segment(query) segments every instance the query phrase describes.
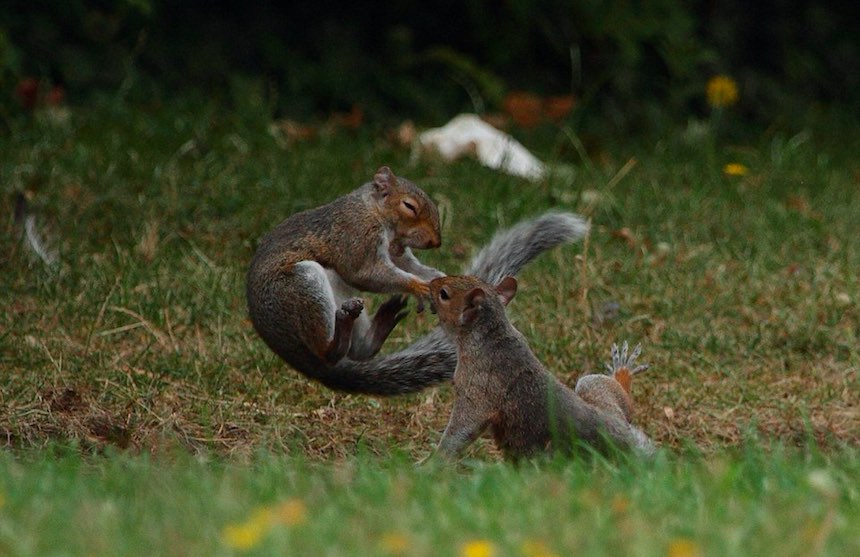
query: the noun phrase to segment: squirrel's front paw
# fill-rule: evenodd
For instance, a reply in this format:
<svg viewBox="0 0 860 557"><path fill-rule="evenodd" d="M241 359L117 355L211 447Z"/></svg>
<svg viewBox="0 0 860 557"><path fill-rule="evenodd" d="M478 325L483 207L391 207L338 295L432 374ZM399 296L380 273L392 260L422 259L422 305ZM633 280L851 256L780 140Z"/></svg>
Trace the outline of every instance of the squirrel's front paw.
<svg viewBox="0 0 860 557"><path fill-rule="evenodd" d="M419 279L413 279L410 283L409 288L409 292L417 298L416 312L420 313L424 311L425 302L430 302L430 286L429 282L426 282Z"/></svg>
<svg viewBox="0 0 860 557"><path fill-rule="evenodd" d="M430 283L416 278L410 281L408 289L410 293L418 298L425 298L429 297L430 293Z"/></svg>

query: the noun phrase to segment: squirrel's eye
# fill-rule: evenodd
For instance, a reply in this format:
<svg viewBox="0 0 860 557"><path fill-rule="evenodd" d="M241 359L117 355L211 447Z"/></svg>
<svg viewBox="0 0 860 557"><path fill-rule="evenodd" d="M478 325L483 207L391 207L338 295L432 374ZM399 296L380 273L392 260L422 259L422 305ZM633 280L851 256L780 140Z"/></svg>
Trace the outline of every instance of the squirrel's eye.
<svg viewBox="0 0 860 557"><path fill-rule="evenodd" d="M443 300L449 300L450 296L448 292L445 288L444 288L440 290L440 298Z"/></svg>
<svg viewBox="0 0 860 557"><path fill-rule="evenodd" d="M405 208L414 215L417 216L417 211L416 207L412 202L408 201L403 201L402 203Z"/></svg>

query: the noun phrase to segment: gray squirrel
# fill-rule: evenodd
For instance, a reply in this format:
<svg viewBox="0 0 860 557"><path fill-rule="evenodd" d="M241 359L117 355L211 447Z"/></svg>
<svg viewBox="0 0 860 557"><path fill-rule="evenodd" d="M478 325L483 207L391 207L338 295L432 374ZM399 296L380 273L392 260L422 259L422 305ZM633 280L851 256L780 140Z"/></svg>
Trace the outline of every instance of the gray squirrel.
<svg viewBox="0 0 860 557"><path fill-rule="evenodd" d="M419 297L419 303L429 295L429 282L445 274L419 262L410 249L436 248L441 244L438 212L431 199L419 187L382 166L370 182L328 204L290 216L262 239L248 271L246 294L251 321L264 342L287 363L306 376L338 391L379 395L394 395L415 392L451 379L456 365L456 349L438 327L403 350L382 356L376 356L387 336L405 315L406 293ZM465 271L491 282L516 273L541 253L566 242L579 240L587 233L588 225L576 214L550 211L497 234L473 259ZM365 313L360 291L396 294L381 305L371 320Z"/></svg>
<svg viewBox="0 0 860 557"><path fill-rule="evenodd" d="M507 458L516 459L550 451L573 452L581 442L602 451L607 448L607 439L619 448L636 450L647 455L655 451L652 441L630 422L633 407L630 392L630 377L647 369L647 365L635 365L641 350L638 346L630 353L626 343L620 349L613 345L609 375L587 375L581 378L573 390L564 385L543 367L520 332L515 329L506 316L505 307L516 294L517 282L512 276L505 277L494 286L472 276L435 278L431 283L431 294L442 328L457 346L457 364L453 379L455 395L452 412L435 453L450 459L456 458L486 430L490 430L496 444Z"/></svg>

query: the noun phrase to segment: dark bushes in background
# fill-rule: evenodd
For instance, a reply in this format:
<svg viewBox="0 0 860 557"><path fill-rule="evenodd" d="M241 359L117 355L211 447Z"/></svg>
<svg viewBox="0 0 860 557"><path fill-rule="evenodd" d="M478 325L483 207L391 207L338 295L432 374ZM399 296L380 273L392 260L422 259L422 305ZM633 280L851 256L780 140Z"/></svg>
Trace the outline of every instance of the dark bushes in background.
<svg viewBox="0 0 860 557"><path fill-rule="evenodd" d="M660 0L641 2L587 0L538 2L474 0L317 3L313 2L217 2L165 0L43 1L6 0L0 7L0 79L7 108L13 101L15 87L25 76L64 87L72 101L80 101L96 90L151 97L189 88L228 95L249 82L261 92L273 114L304 118L360 104L369 115L415 118L436 123L460 110L495 110L511 89L547 94L573 94L578 105L573 117L598 119L617 130L659 126L679 116L704 111L703 90L708 77L722 72L736 78L742 91L740 110L751 118L769 120L777 113L812 103L854 103L860 95L860 26L848 3L794 0L703 2Z"/></svg>

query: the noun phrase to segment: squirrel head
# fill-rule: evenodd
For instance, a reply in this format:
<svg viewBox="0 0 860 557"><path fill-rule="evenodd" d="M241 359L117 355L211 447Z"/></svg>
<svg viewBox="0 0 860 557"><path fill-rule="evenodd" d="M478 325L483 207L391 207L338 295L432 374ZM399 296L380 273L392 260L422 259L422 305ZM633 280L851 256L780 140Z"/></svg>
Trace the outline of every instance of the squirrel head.
<svg viewBox="0 0 860 557"><path fill-rule="evenodd" d="M394 230L394 239L400 246L421 249L438 248L441 244L440 220L437 207L425 192L409 180L396 177L387 166L383 166L376 173L372 182L374 198L379 204Z"/></svg>
<svg viewBox="0 0 860 557"><path fill-rule="evenodd" d="M505 307L515 295L517 290L517 280L509 276L504 278L494 287L473 276L447 276L432 280L430 284L432 302L444 329L452 334L464 329L472 329L483 321L497 319L507 319L505 315Z"/></svg>

